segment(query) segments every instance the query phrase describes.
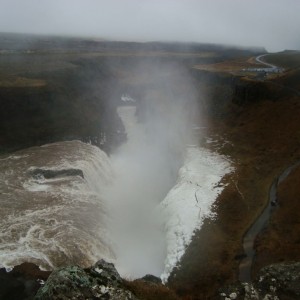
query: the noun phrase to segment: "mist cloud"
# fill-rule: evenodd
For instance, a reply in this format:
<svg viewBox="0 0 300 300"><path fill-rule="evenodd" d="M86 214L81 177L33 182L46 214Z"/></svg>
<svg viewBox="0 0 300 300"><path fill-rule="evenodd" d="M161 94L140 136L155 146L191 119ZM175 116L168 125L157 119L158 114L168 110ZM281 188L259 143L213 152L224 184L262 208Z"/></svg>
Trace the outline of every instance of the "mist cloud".
<svg viewBox="0 0 300 300"><path fill-rule="evenodd" d="M298 16L300 9L300 0L209 0L148 0L14 0L0 0L0 32L13 32L68 35L96 37L117 40L146 41L180 41L212 43L221 43L245 46L264 46L271 51L277 51L285 49L300 49L300 40L299 36L300 20Z"/></svg>

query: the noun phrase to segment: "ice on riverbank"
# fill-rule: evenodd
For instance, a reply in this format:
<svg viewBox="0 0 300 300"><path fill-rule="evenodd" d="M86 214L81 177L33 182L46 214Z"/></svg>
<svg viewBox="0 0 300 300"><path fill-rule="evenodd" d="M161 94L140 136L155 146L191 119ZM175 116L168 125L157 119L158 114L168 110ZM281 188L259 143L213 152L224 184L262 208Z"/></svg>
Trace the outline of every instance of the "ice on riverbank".
<svg viewBox="0 0 300 300"><path fill-rule="evenodd" d="M161 277L163 281L167 280L174 267L178 264L186 249L192 239L194 232L202 226L204 219L214 217L213 209L213 205L218 196L222 191L224 187L220 183L223 176L233 170L229 162L225 157L210 151L204 148L188 148L184 164L179 173L177 184L173 187L159 206L160 212L165 223L165 230L167 249L167 256L165 260L165 268Z"/></svg>

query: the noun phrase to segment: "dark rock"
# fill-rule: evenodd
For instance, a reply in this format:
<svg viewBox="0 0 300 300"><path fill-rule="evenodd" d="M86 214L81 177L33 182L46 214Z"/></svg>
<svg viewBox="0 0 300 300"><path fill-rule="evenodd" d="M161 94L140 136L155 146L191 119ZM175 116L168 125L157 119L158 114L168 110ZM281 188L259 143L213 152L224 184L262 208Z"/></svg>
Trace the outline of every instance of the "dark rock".
<svg viewBox="0 0 300 300"><path fill-rule="evenodd" d="M35 298L37 300L51 300L80 299L113 299L118 300L131 299L133 300L138 299L122 285L122 280L115 268L113 264L105 262L104 260L101 260L89 269L84 270L77 266L70 266L53 271L45 284L38 292Z"/></svg>
<svg viewBox="0 0 300 300"><path fill-rule="evenodd" d="M162 284L162 283L161 279L153 275L149 274L148 274L141 278L142 280L156 284Z"/></svg>
<svg viewBox="0 0 300 300"><path fill-rule="evenodd" d="M295 263L286 263L274 264L261 269L255 281L251 283L243 283L237 282L236 284L222 288L219 292L219 299L249 299L257 300L261 299L272 300L284 299L289 300L300 299L300 261Z"/></svg>
<svg viewBox="0 0 300 300"><path fill-rule="evenodd" d="M39 177L43 177L46 179L50 179L59 177L74 176L79 176L83 178L84 178L84 175L82 170L78 169L65 169L59 170L41 169L36 169L31 172L34 177L39 178Z"/></svg>
<svg viewBox="0 0 300 300"><path fill-rule="evenodd" d="M234 259L237 260L241 260L245 258L246 258L247 255L244 253L240 254L235 255Z"/></svg>
<svg viewBox="0 0 300 300"><path fill-rule="evenodd" d="M286 263L274 264L263 268L259 273L259 277L256 283L258 289L265 290L275 290L275 291L279 298L290 299L300 299L300 261L295 263Z"/></svg>
<svg viewBox="0 0 300 300"><path fill-rule="evenodd" d="M10 273L15 275L16 276L22 276L25 278L29 278L41 280L47 280L47 279L51 273L50 271L43 271L36 265L32 263L26 263L26 262L14 267L12 271Z"/></svg>
<svg viewBox="0 0 300 300"><path fill-rule="evenodd" d="M41 286L44 280L48 279L50 272L41 271L38 266L30 263L24 263L18 266L17 266L10 272L6 272L6 269L0 269L0 299L20 300L25 299L33 299L33 298L37 291Z"/></svg>
<svg viewBox="0 0 300 300"><path fill-rule="evenodd" d="M1 281L0 288L0 299L11 299L13 300L24 299L26 296L25 286L21 279L16 278L10 274L7 274L4 269L0 269L0 283Z"/></svg>
<svg viewBox="0 0 300 300"><path fill-rule="evenodd" d="M91 267L90 271L91 275L97 278L100 283L105 285L109 284L116 287L121 285L122 283L122 279L120 276L112 263L109 263L101 259L95 265Z"/></svg>
<svg viewBox="0 0 300 300"><path fill-rule="evenodd" d="M36 299L73 299L81 299L80 297L92 298L93 294L89 288L91 284L90 278L85 272L84 270L79 267L75 266L71 266L63 268L53 271L49 277L44 287L39 290L36 296Z"/></svg>

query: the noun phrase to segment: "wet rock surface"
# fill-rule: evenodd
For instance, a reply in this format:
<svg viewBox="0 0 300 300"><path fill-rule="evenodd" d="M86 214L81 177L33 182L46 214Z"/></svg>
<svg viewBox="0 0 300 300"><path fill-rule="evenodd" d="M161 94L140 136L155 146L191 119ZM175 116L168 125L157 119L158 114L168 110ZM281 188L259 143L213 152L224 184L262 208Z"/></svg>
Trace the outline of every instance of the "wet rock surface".
<svg viewBox="0 0 300 300"><path fill-rule="evenodd" d="M50 179L60 177L75 176L79 176L83 178L84 178L84 175L82 170L78 169L65 169L59 170L41 169L36 169L32 171L33 178L34 177L36 178L43 177L46 179Z"/></svg>
<svg viewBox="0 0 300 300"><path fill-rule="evenodd" d="M232 299L241 299L248 300L252 299L263 300L276 300L283 299L285 300L300 299L300 261L295 263L286 263L274 264L261 269L255 281L251 283L238 283L221 289L219 295L219 299L229 300Z"/></svg>
<svg viewBox="0 0 300 300"><path fill-rule="evenodd" d="M44 286L40 288L34 299L39 300L53 300L58 299L62 300L67 299L116 299L114 300L137 299L132 293L122 286L122 280L115 268L113 264L105 262L104 260L100 260L93 266L89 269L84 270L77 266L70 266L53 271Z"/></svg>
<svg viewBox="0 0 300 300"><path fill-rule="evenodd" d="M153 275L149 274L146 275L140 279L154 284L162 284L162 280L159 278Z"/></svg>
<svg viewBox="0 0 300 300"><path fill-rule="evenodd" d="M31 263L24 263L15 267L11 272L7 272L4 268L0 269L0 299L7 300L12 300L33 299L34 295L48 277L51 272L41 271L39 267Z"/></svg>

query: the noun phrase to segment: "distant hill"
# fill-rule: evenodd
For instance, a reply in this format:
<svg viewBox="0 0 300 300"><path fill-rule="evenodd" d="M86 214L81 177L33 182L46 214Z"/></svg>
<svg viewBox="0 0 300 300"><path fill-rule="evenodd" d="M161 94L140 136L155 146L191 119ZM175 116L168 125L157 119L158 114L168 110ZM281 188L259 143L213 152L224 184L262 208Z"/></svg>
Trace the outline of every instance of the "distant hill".
<svg viewBox="0 0 300 300"><path fill-rule="evenodd" d="M109 52L113 51L124 52L149 51L185 53L212 52L220 52L227 57L231 57L267 52L264 48L259 48L255 47L251 48L240 47L227 45L213 44L170 42L145 42L145 43L121 41L107 41L96 39L54 36L46 36L25 34L9 33L0 33L0 51L42 51L59 51L92 52Z"/></svg>

